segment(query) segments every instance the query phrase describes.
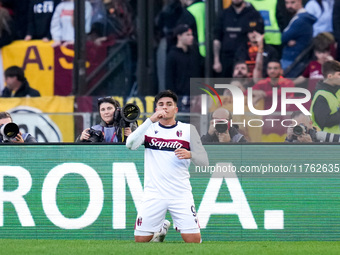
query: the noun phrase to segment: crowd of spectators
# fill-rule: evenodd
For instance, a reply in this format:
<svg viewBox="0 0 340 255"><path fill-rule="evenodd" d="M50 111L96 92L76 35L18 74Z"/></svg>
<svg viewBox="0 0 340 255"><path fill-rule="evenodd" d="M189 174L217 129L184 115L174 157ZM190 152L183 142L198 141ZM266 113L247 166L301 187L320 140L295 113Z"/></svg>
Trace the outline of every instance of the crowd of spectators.
<svg viewBox="0 0 340 255"><path fill-rule="evenodd" d="M224 8L217 16L213 32L213 64L211 68L214 77L221 77L232 78L235 65L241 62L246 63L248 71L247 76L254 81L246 86L251 86L268 77L267 66L270 61L279 62L283 77L294 79L294 86L307 87L303 78L318 79L322 78L322 73L315 74L315 63L319 71L325 60L338 59L336 45L339 40L337 19L339 10L337 1L331 0L267 0L263 1L241 0L231 0L229 5ZM189 78L184 85L183 75L181 75L181 82L176 82L180 77L171 77L166 74L173 73L174 68L173 61L167 60L167 58L173 59L173 49L176 49L177 35L175 31L183 24L189 25L193 35L193 42L182 55L181 59L189 59L189 55L198 48L202 61L178 62L181 67L176 69L189 70L187 78L194 77L204 77L203 64L206 57L205 39L212 37L202 35L206 30L204 1L196 0L169 0L156 18L156 33L160 38L157 51L157 73L159 90L171 88L180 95L187 95L189 86ZM194 69L201 71L199 76L189 72Z"/></svg>
<svg viewBox="0 0 340 255"><path fill-rule="evenodd" d="M213 38L213 64L211 68L215 77L224 77L231 78L234 66L237 62L244 61L248 67L248 77L254 77L254 83L267 76L267 65L270 60L280 60L284 76L289 78L308 77L306 69L310 61L316 60L318 52L329 52L331 57L338 59L335 46L339 39L339 7L338 1L330 0L267 0L263 1L245 0L232 0L217 14L212 36L206 36L206 2L201 0L169 0L163 2L163 8L155 14L156 60L156 69L158 86L159 90L177 87L173 90L180 95L188 95L189 84L177 84L176 79L183 81L183 77L174 77L170 79L168 74L174 72L173 61L167 61L168 54L172 60L174 49L178 48L178 34L173 33L179 25L186 25L192 30L193 42L180 58L185 59L189 53L192 57L192 52L199 52L201 60L187 61L184 70L201 70L197 72L189 73L189 77L204 77L203 66L206 55L206 38ZM29 40L36 39L46 41L54 40L52 47L74 43L74 0L0 0L0 48L14 40ZM112 0L86 0L85 5L85 29L89 39L100 45L105 40L116 39L136 39L136 5L134 1ZM327 45L319 45L312 39L327 33L335 39ZM294 84L301 84L301 79ZM316 55L312 57L313 48Z"/></svg>
<svg viewBox="0 0 340 255"><path fill-rule="evenodd" d="M62 43L66 45L74 42L74 0L0 0L0 47L4 46L15 40L24 40L28 41L33 39L47 41L54 40L53 46L58 46ZM90 38L101 38L105 37L122 38L133 36L135 26L132 21L133 17L133 12L131 7L129 1L117 0L87 0L85 3L85 30Z"/></svg>
<svg viewBox="0 0 340 255"><path fill-rule="evenodd" d="M340 1L330 0L232 0L220 10L216 18L211 36L206 34L206 7L205 0L168 0L162 2L162 8L158 8L154 16L155 56L158 90L171 89L180 96L188 96L190 92L190 78L204 77L204 58L212 57L211 69L214 77L237 78L239 81L232 81L247 95L247 87L253 87L253 103L263 99L267 108L271 106L271 89L276 86L280 95L280 87L304 87L314 91L317 81L324 78L321 67L326 62L334 59L339 60L340 26ZM42 40L47 42L53 40L52 47L65 46L74 43L74 0L0 0L0 47L10 44L14 40ZM136 40L136 1L114 0L86 0L85 5L85 30L89 39L98 45L107 40L127 39ZM206 39L212 39L212 55L207 57ZM14 96L17 88L11 92L4 91L2 96ZM7 81L7 90L12 89ZM315 78L315 82L309 82Z"/></svg>

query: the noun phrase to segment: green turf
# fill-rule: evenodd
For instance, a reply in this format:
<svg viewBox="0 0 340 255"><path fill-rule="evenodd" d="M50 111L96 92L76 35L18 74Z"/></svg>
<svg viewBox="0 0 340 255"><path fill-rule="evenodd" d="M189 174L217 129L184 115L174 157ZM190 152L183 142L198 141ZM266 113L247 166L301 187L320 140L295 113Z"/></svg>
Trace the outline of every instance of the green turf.
<svg viewBox="0 0 340 255"><path fill-rule="evenodd" d="M138 254L138 255L145 254L231 254L291 254L340 254L340 242L317 242L313 241L307 242L291 242L263 241L255 242L251 241L247 242L205 242L201 244L186 244L182 242L147 243L137 244L131 241L95 241L73 240L24 240L2 239L0 242L0 252L2 255L13 254L23 254L27 255L34 254L69 254L76 255L93 254L97 255L106 254L125 254L129 255Z"/></svg>

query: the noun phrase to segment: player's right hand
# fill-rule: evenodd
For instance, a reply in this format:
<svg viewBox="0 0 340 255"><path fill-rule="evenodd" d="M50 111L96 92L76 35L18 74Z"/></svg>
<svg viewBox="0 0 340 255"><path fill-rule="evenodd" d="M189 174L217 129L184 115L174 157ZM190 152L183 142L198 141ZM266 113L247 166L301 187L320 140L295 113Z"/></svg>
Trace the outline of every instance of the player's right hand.
<svg viewBox="0 0 340 255"><path fill-rule="evenodd" d="M160 119L165 117L166 113L164 110L158 110L160 111L156 111L150 118L150 119L153 123L159 121Z"/></svg>

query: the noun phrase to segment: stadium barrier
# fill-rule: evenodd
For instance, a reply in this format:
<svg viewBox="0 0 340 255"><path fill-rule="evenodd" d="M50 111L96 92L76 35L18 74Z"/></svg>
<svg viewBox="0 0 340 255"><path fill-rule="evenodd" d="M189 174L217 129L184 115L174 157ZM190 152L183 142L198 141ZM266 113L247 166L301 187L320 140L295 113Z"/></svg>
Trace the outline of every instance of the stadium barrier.
<svg viewBox="0 0 340 255"><path fill-rule="evenodd" d="M202 234L203 240L225 241L250 240L339 240L340 229L339 178L339 159L340 147L336 145L249 145L205 145L210 161L209 166L190 166L191 182ZM0 238L31 239L107 239L132 240L137 208L142 197L143 188L144 148L131 152L123 145L84 145L62 144L24 145L3 145L0 161ZM166 240L181 240L180 235L171 227Z"/></svg>

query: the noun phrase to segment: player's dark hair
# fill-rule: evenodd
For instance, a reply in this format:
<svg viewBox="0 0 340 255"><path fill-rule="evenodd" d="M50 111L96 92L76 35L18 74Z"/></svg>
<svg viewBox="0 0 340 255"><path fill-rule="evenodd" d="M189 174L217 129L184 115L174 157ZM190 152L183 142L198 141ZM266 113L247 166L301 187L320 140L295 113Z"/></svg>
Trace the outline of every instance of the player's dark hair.
<svg viewBox="0 0 340 255"><path fill-rule="evenodd" d="M173 100L176 104L177 105L178 98L176 94L173 91L169 90L165 90L167 91L163 91L156 95L155 100L155 104L157 104L157 103L161 98L165 97L169 97L173 99Z"/></svg>

